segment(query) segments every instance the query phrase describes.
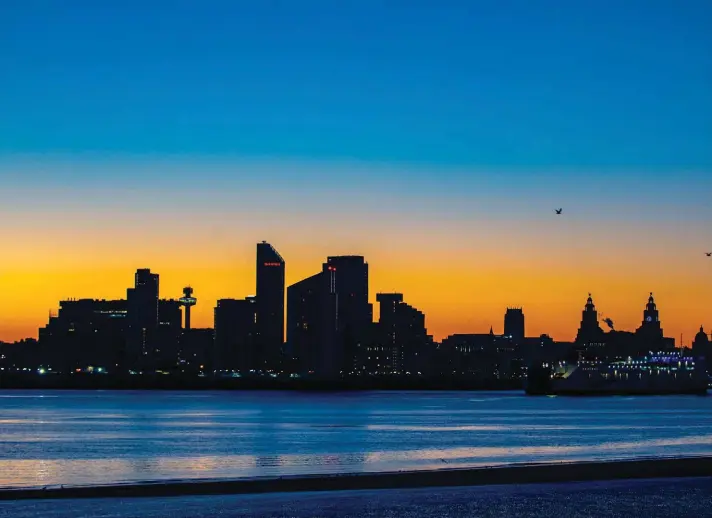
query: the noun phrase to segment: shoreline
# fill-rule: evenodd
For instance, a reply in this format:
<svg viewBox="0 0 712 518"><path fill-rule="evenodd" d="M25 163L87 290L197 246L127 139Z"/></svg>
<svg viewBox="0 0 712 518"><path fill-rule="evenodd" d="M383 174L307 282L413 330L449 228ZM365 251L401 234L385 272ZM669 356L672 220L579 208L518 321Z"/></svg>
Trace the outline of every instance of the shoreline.
<svg viewBox="0 0 712 518"><path fill-rule="evenodd" d="M648 459L580 462L553 464L533 464L476 468L327 475L303 475L244 479L150 482L93 486L0 489L0 501L39 499L55 499L151 497L279 493L420 488L433 487L450 487L573 482L638 479L712 477L712 457L686 457L682 458Z"/></svg>

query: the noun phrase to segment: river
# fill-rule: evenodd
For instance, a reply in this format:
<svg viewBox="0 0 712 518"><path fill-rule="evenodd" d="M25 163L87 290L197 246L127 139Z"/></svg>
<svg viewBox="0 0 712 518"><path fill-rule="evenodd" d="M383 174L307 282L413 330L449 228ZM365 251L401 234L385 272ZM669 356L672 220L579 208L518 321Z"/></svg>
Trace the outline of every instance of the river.
<svg viewBox="0 0 712 518"><path fill-rule="evenodd" d="M712 455L712 398L691 396L590 398L528 397L518 392L363 392L323 393L226 391L202 392L119 391L6 391L0 391L0 487L102 484L163 480L232 478L299 474L343 473L454 468L521 463L702 455Z"/></svg>

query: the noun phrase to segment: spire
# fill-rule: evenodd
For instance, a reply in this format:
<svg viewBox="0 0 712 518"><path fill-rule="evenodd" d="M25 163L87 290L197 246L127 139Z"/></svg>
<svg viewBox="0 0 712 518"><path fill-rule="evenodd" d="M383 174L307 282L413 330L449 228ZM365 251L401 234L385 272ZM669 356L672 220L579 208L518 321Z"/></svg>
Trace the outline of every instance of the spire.
<svg viewBox="0 0 712 518"><path fill-rule="evenodd" d="M490 333L488 333L492 336L494 335L493 328L491 325L490 329Z"/></svg>

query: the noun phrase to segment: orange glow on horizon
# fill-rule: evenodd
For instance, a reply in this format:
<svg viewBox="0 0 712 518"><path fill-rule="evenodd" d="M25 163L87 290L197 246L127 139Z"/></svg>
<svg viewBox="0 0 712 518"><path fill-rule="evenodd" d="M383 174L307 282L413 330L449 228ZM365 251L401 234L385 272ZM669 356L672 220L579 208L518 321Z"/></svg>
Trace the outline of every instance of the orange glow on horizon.
<svg viewBox="0 0 712 518"><path fill-rule="evenodd" d="M379 314L375 294L379 292L403 292L406 302L425 312L427 329L439 340L452 333L487 333L491 325L496 332L502 332L503 315L507 306L522 306L525 311L527 334L531 336L547 333L560 340L573 340L587 294L592 291L601 319L611 317L619 329L631 330L639 326L649 290L655 292L665 333L678 341L683 332L688 343L701 324L706 324L708 294L702 285L693 282L694 271L686 271L682 259L667 266L677 274L656 278L654 268L635 264L635 258L615 265L621 271L616 275L611 267L601 267L595 256L573 265L569 258L538 256L531 254L531 258L485 249L423 251L419 254L404 241L396 247L379 251L375 248L364 254L370 266L370 286L375 318ZM143 260L113 255L101 267L98 258L89 252L82 263L80 253L55 250L54 259L47 261L47 254L23 255L10 265L7 256L3 261L2 283L5 295L0 302L0 339L11 340L37 336L37 329L46 323L49 309L56 312L59 300L69 298L124 298L136 268L147 267L160 274L160 293L162 298L180 298L184 286L191 285L199 302L192 310L193 327L212 327L213 309L218 298L242 298L255 293L254 250L240 245L240 250L211 246L198 256L158 246L145 252ZM312 248L306 245L281 247L276 240L275 245L287 262L287 286L319 271L327 256L340 253L323 245Z"/></svg>

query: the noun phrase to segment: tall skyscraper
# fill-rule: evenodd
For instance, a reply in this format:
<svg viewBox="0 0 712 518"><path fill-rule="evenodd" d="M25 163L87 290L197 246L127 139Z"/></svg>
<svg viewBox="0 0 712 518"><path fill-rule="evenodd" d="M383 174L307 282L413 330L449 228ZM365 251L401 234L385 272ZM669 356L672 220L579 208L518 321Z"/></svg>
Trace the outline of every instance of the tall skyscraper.
<svg viewBox="0 0 712 518"><path fill-rule="evenodd" d="M153 273L148 269L138 269L135 275L135 286L127 290L128 327L127 346L127 355L132 366L137 368L144 363L144 358L148 355L152 338L158 323L159 289L159 275Z"/></svg>
<svg viewBox="0 0 712 518"><path fill-rule="evenodd" d="M284 342L285 292L285 261L272 245L264 241L257 244L256 263L256 304L257 322L256 326L258 349L261 356L260 362L269 369L278 369Z"/></svg>
<svg viewBox="0 0 712 518"><path fill-rule="evenodd" d="M331 284L330 289L337 294L337 318L340 347L343 351L343 362L342 369L345 374L353 372L356 367L356 360L369 341L372 328L373 316L373 309L368 300L368 265L363 256L329 256L323 266L323 271L329 275Z"/></svg>
<svg viewBox="0 0 712 518"><path fill-rule="evenodd" d="M522 308L507 308L504 319L504 335L510 337L515 345L520 345L523 343L525 336L525 317Z"/></svg>
<svg viewBox="0 0 712 518"><path fill-rule="evenodd" d="M228 299L218 300L214 313L214 359L215 369L219 371L233 371L247 372L259 368L256 356L256 300L252 296L242 300Z"/></svg>
<svg viewBox="0 0 712 518"><path fill-rule="evenodd" d="M337 338L337 295L335 289L335 272L328 271L316 274L292 285L287 290L287 353L290 358L295 358L297 362L297 370L304 374L324 378L338 378L343 362L343 352L341 344Z"/></svg>

